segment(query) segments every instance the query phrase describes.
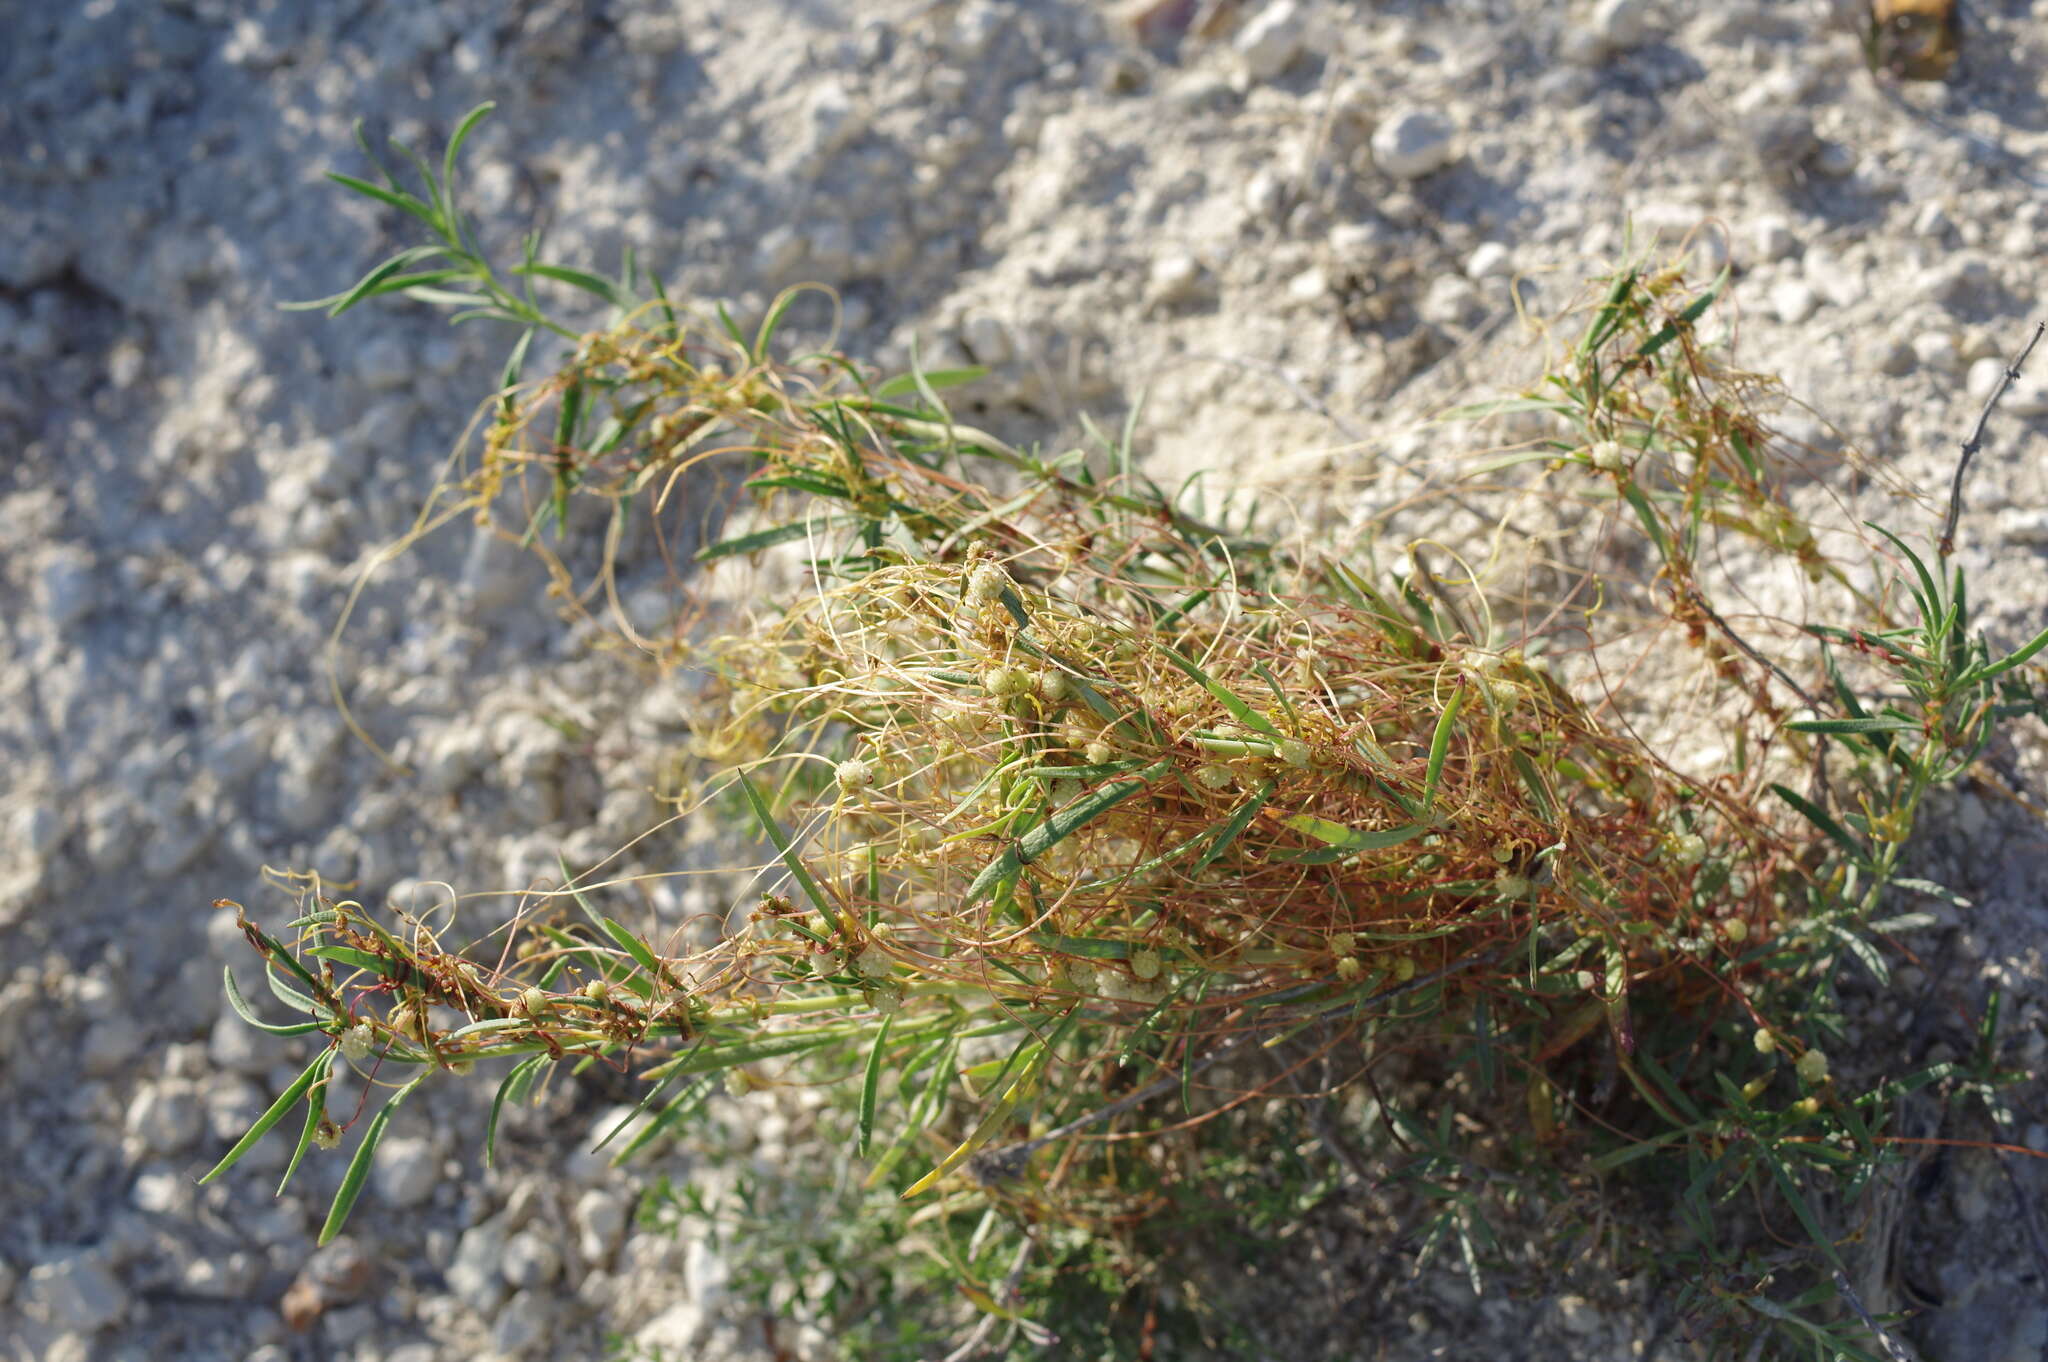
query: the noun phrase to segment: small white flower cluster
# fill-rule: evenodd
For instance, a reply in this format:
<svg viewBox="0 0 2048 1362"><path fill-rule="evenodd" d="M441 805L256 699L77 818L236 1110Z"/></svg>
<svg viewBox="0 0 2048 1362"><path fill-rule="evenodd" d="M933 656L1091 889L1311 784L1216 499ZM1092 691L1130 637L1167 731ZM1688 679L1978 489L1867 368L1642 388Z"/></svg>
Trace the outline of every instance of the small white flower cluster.
<svg viewBox="0 0 2048 1362"><path fill-rule="evenodd" d="M983 684L989 694L997 698L1008 698L1030 693L1035 687L1031 674L1017 666L999 665L989 669L984 675Z"/></svg>
<svg viewBox="0 0 2048 1362"><path fill-rule="evenodd" d="M978 608L992 604L999 600L1004 590L1012 586L1013 582L1006 570L1001 565L991 562L985 562L973 569L968 578L965 597L969 605Z"/></svg>
<svg viewBox="0 0 2048 1362"><path fill-rule="evenodd" d="M1588 461L1595 469L1605 472L1620 472L1627 467L1626 454L1619 442L1611 440L1603 440L1593 443L1587 450Z"/></svg>
<svg viewBox="0 0 2048 1362"><path fill-rule="evenodd" d="M841 789L849 793L864 789L873 782L873 770L870 763L860 758L851 758L837 764L835 768L835 778Z"/></svg>
<svg viewBox="0 0 2048 1362"><path fill-rule="evenodd" d="M358 1063L367 1058L373 1046L375 1037L374 1029L367 1023L357 1023L342 1034L340 1045L341 1052L345 1059L352 1063Z"/></svg>

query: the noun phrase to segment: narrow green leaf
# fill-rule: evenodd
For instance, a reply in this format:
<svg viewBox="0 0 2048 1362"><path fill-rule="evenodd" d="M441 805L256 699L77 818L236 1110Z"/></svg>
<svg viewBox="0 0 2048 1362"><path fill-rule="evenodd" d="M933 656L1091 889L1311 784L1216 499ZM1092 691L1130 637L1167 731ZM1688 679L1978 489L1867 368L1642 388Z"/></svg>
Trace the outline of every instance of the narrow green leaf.
<svg viewBox="0 0 2048 1362"><path fill-rule="evenodd" d="M712 1079L706 1078L676 1096L625 1145L611 1160L612 1166L618 1167L673 1127L686 1119L705 1103L716 1086Z"/></svg>
<svg viewBox="0 0 2048 1362"><path fill-rule="evenodd" d="M828 896L793 850L790 842L765 800L746 773L742 772L737 776L740 786L760 826L776 848L782 861L813 905L826 920L835 934L843 934L836 902Z"/></svg>
<svg viewBox="0 0 2048 1362"><path fill-rule="evenodd" d="M486 101L479 104L466 113L455 129L444 152L442 177L444 184L452 184L456 162L463 145L478 125L495 110L495 101Z"/></svg>
<svg viewBox="0 0 2048 1362"><path fill-rule="evenodd" d="M1860 865L1867 862L1866 851L1847 830L1821 809L1802 796L1782 785L1773 783L1770 789L1804 816L1820 830L1851 854Z"/></svg>
<svg viewBox="0 0 2048 1362"><path fill-rule="evenodd" d="M1833 1241L1823 1230L1789 1172L1777 1155L1770 1141L1761 1139L1754 1142L1756 1152L1770 1170L1781 1191L1813 1243L1830 1265L1841 1271L1841 1264Z"/></svg>
<svg viewBox="0 0 2048 1362"><path fill-rule="evenodd" d="M1218 700L1241 724L1271 738L1280 738L1284 736L1269 720L1226 687L1211 678L1195 663L1164 642L1155 645L1165 657Z"/></svg>
<svg viewBox="0 0 2048 1362"><path fill-rule="evenodd" d="M323 1247L334 1239L359 1198L372 1166L376 1148L383 1138L391 1118L402 1101L435 1071L430 1069L423 1072L395 1092L373 1118L348 1166L317 1240Z"/></svg>
<svg viewBox="0 0 2048 1362"><path fill-rule="evenodd" d="M1915 572L1920 588L1916 595L1919 601L1923 625L1931 627L1937 623L1942 613L1942 594L1926 564L1903 540L1882 525L1866 521L1866 525L1889 540L1907 560Z"/></svg>
<svg viewBox="0 0 2048 1362"><path fill-rule="evenodd" d="M540 277L574 287L592 294L616 307L624 308L630 304L620 294L614 282L592 272L562 266L535 262L515 267L511 272L516 275Z"/></svg>
<svg viewBox="0 0 2048 1362"><path fill-rule="evenodd" d="M330 944L313 947L306 952L310 956L368 970L382 977L393 978L398 976L396 972L406 967L400 963L388 960L384 957L352 947Z"/></svg>
<svg viewBox="0 0 2048 1362"><path fill-rule="evenodd" d="M232 1008L244 1022L265 1033L282 1036L295 1036L321 1029L325 1023L319 1020L285 1024L269 1024L257 1017L239 989L230 967L224 967L224 988ZM312 1002L308 998L309 1009Z"/></svg>
<svg viewBox="0 0 2048 1362"><path fill-rule="evenodd" d="M1793 731L1833 735L1862 735L1883 733L1920 731L1923 726L1920 722L1900 716L1871 716L1859 718L1791 721L1785 726Z"/></svg>
<svg viewBox="0 0 2048 1362"><path fill-rule="evenodd" d="M234 1165L319 1081L333 1061L334 1050L324 1049L253 1124L245 1134L211 1170L197 1180L200 1186L211 1182Z"/></svg>
<svg viewBox="0 0 2048 1362"><path fill-rule="evenodd" d="M967 889L961 906L968 909L980 903L1001 882L1014 876L1063 839L1124 800L1146 788L1147 783L1171 770L1171 762L1159 761L1133 779L1117 782L1082 796L1029 831L981 871Z"/></svg>
<svg viewBox="0 0 2048 1362"><path fill-rule="evenodd" d="M487 1168L494 1168L495 1138L502 1111L515 1088L523 1088L524 1082L548 1060L549 1056L543 1053L523 1059L511 1068L497 1088L487 1120L484 1142L484 1155Z"/></svg>
<svg viewBox="0 0 2048 1362"><path fill-rule="evenodd" d="M1427 829L1424 825L1414 824L1379 830L1361 830L1308 815L1291 815L1281 820L1283 824L1330 846L1341 854L1392 847L1421 836Z"/></svg>
<svg viewBox="0 0 2048 1362"><path fill-rule="evenodd" d="M1277 788L1276 782L1269 780L1262 781L1250 800L1236 810L1217 832L1209 847L1190 869L1190 876L1197 875L1221 856L1265 806Z"/></svg>
<svg viewBox="0 0 2048 1362"><path fill-rule="evenodd" d="M324 1076L330 1070L339 1053L338 1049L329 1048L316 1058L315 1065L320 1067L321 1077L316 1078L306 1095L306 1113L299 1138L278 1185L277 1194L281 1196L311 1145L325 1114L325 1100L327 1089Z"/></svg>
<svg viewBox="0 0 2048 1362"><path fill-rule="evenodd" d="M879 1087L885 1049L894 1018L890 1016L885 1018L878 1031L866 1061L858 1110L858 1127L857 1156L865 1158L870 1147L876 1114Z"/></svg>
<svg viewBox="0 0 2048 1362"><path fill-rule="evenodd" d="M1695 322L1713 303L1732 276L1731 267L1724 266L1707 288L1682 311L1677 320L1660 328L1636 351L1635 358L1645 359L1654 355L1679 334L1681 327Z"/></svg>
<svg viewBox="0 0 2048 1362"><path fill-rule="evenodd" d="M327 990L297 959L280 944L259 929L252 926L248 928L269 960L274 961L286 967L304 983L313 997L325 1001L328 997ZM300 1009L310 1013L315 1010L309 997L307 1006ZM286 998L287 1003L298 1006L291 998Z"/></svg>
<svg viewBox="0 0 2048 1362"><path fill-rule="evenodd" d="M970 366L927 372L922 375L924 384L935 390L960 386L985 377L989 371L984 367ZM919 391L918 375L904 374L886 381L874 389L873 395L880 400Z"/></svg>
<svg viewBox="0 0 2048 1362"><path fill-rule="evenodd" d="M737 555L748 554L782 543L800 539L818 530L843 528L861 523L861 517L850 515L835 515L816 519L794 522L732 537L699 549L693 557L700 563Z"/></svg>
<svg viewBox="0 0 2048 1362"><path fill-rule="evenodd" d="M1636 513L1646 532L1658 550L1661 559L1668 563L1672 561L1673 554L1662 523L1657 516L1639 485L1631 481L1624 484L1621 489L1624 498Z"/></svg>
<svg viewBox="0 0 2048 1362"><path fill-rule="evenodd" d="M2010 671L2029 661L2044 648L2048 646L2048 630L2044 630L2014 652L1995 662L1973 669L1960 678L1958 686L1972 686Z"/></svg>
<svg viewBox="0 0 2048 1362"><path fill-rule="evenodd" d="M1453 691L1434 729L1429 753L1422 803L1425 812L1433 809L1456 720L1464 699L1465 690L1461 687Z"/></svg>
<svg viewBox="0 0 2048 1362"><path fill-rule="evenodd" d="M621 924L608 917L599 917L600 925L645 971L671 988L681 987L663 962L657 958L648 946L637 938Z"/></svg>
<svg viewBox="0 0 2048 1362"><path fill-rule="evenodd" d="M393 189L389 189L361 179L338 172L328 171L325 178L354 192L410 214L438 232L440 225L432 208L415 196Z"/></svg>
<svg viewBox="0 0 2048 1362"><path fill-rule="evenodd" d="M1973 906L1973 902L1950 888L1925 879L1899 876L1890 882L1893 887L1941 899L1955 906L1965 908Z"/></svg>

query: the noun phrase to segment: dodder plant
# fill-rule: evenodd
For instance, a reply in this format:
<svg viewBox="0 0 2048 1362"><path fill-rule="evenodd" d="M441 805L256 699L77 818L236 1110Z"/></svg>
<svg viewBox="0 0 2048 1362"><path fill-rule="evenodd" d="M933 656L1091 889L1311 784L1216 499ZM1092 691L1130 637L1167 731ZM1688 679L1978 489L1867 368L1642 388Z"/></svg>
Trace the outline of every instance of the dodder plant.
<svg viewBox="0 0 2048 1362"><path fill-rule="evenodd" d="M1883 969L1871 932L1924 792L1969 764L2001 716L2038 705L2019 668L2048 638L1995 662L1968 629L1963 583L1886 536L1912 568L1913 615L1853 596L1869 627L1823 629L1826 697L1808 693L1715 608L1708 547L1729 535L1814 581L1846 582L1786 498L1787 467L1748 405L1764 384L1726 369L1694 333L1720 284L1691 295L1674 272L1617 274L1565 362L1530 399L1573 432L1506 459L1594 524L1641 533L1653 571L1636 598L1691 642L1691 691L1735 744L1731 769L1687 777L1617 718L1660 697L1587 687L1637 632L1609 628L1620 607L1567 573L1547 600L1444 584L1417 554L1401 572L1268 537L1250 514L1203 520L1132 465L1129 433L1097 455L1038 456L954 420L940 393L973 374L916 373L884 384L838 353L777 356L786 293L752 337L638 285L542 262L529 241L511 284L493 270L451 196L457 151L489 106L463 120L438 174L414 156L425 193L335 175L340 184L422 221L435 240L395 255L326 308L393 293L521 327L472 466L426 522L523 507L509 532L548 555L564 598L612 590L611 556L631 518L709 507L723 517L667 638L626 638L701 675L695 784L678 816L739 815L774 846L771 889L715 944L682 951L616 921L574 876L482 940L313 889L285 941L242 919L272 992L307 1021L263 1023L228 976L229 998L252 1025L329 1042L215 1171L302 1106L301 1156L342 1136L323 1094L338 1063L393 1087L365 1124L322 1236L349 1216L397 1104L433 1076L507 1059L485 1136L562 1061L636 1066L649 1088L626 1155L698 1112L720 1079L773 1067L850 1086L857 1153L938 1223L977 1217L980 1231L948 1251L984 1326L1043 1340L1014 1287L1053 1226L1128 1224L1213 1118L1259 1096L1336 1089L1415 1053L1439 1053L1493 1133L1455 1153L1449 1107L1415 1122L1452 1184L1471 1160L1539 1157L1560 1170L1675 1169L1699 1242L1685 1268L1701 1328L1753 1311L1790 1334L1860 1348L1785 1268L1771 1289L1713 1233L1719 1205L1746 1184L1791 1204L1825 1273L1841 1263L1803 1188L1884 1158L1890 1096L1933 1071L1854 1096L1835 1086L1809 1027L1844 951ZM610 512L602 564L588 590L549 548L594 500ZM529 290L540 279L611 304L611 324L581 335L548 318ZM1484 1211L1461 1185L1436 1227L1479 1269ZM552 375L526 382L528 345L544 329L572 343ZM1834 662L1843 646L1903 695L1879 705Z"/></svg>

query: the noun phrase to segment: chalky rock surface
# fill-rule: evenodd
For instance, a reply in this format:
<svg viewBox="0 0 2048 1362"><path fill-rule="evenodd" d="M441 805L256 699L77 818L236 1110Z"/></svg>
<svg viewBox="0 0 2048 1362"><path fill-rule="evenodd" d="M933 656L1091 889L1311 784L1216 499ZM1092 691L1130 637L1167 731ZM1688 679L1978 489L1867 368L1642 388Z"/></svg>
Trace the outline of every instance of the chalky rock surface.
<svg viewBox="0 0 2048 1362"><path fill-rule="evenodd" d="M725 299L744 323L783 286L814 279L840 290L851 353L990 366L972 417L1026 439L1071 433L1082 411L1113 429L1142 388L1141 449L1164 485L1208 467L1326 529L1361 520L1442 479L1439 453L1512 440L1511 432L1422 430L1430 412L1526 382L1539 355L1513 309L1557 310L1631 242L1689 243L1701 278L1726 263L1744 363L1787 379L1790 431L1821 447L1852 441L1913 486L1940 488L1999 356L2046 310L2048 3L1980 0L1953 85L1880 90L1823 3L1242 1L1216 30L1184 31L1194 5L819 0L815 3L110 1L7 6L0 77L0 1149L0 1358L401 1362L599 1356L607 1332L711 1360L772 1355L713 1244L639 1229L632 1210L646 1178L694 1174L687 1145L626 1174L585 1153L624 1093L568 1083L505 1118L495 1172L478 1163L485 1085L429 1085L396 1118L392 1152L338 1246L312 1251L343 1155L313 1156L281 1200L282 1131L219 1184L193 1185L306 1060L302 1043L249 1032L223 1006L221 966L256 975L219 897L277 923L292 906L258 870L298 866L425 909L458 889L515 889L607 854L653 823L658 762L679 734L677 702L554 621L533 561L451 525L372 578L332 651L327 637L369 556L409 528L510 339L410 305L367 307L334 323L277 305L333 293L412 236L401 218L332 189L323 170L367 174L350 123L437 153L465 109L500 104L470 145L461 192L501 259L536 225L564 263L611 271L628 245L682 296ZM1871 998L1843 1074L1969 1051L1949 1003L2006 988L2004 1063L2039 1073L2048 895L2041 826L1990 788L1945 797L1922 860L1976 901L1910 938L1927 969ZM1635 1284L1567 1276L1547 1299L1472 1294L1450 1269L1363 1294L1390 1246L1335 1228L1260 1318L1278 1356L1317 1356L1370 1336L1392 1357L1632 1356L1683 1327ZM2042 1200L2043 1164L1958 1151L1913 1185L1902 1248L1945 1305L1911 1327L1933 1356L2037 1356L2048 1314L2014 1199ZM2048 624L2048 355L2040 355L1976 465L1960 560L1976 574L1984 626L2010 641ZM737 885L693 879L618 904L664 931L724 907ZM620 869L722 865L717 829L690 827L642 842ZM798 1109L753 1154L757 1165L822 1158ZM2043 801L2040 746L1995 750L1999 779ZM2048 1150L2041 1083L2019 1088L2012 1141ZM654 610L659 559L631 544L622 595ZM833 1357L829 1338L792 1323L775 1356ZM1448 539L1479 532L1434 510L1397 528ZM361 733L336 713L328 663Z"/></svg>

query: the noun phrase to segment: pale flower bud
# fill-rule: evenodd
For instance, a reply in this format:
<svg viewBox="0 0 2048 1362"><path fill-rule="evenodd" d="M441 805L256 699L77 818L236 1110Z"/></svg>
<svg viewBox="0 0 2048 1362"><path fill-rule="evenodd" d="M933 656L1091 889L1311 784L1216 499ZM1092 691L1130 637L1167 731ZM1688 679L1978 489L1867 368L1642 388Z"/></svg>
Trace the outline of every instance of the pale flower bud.
<svg viewBox="0 0 2048 1362"><path fill-rule="evenodd" d="M984 563L972 570L967 583L966 598L972 605L981 606L990 604L999 599L1004 589L1012 584L1011 578L1003 567L995 563Z"/></svg>
<svg viewBox="0 0 2048 1362"><path fill-rule="evenodd" d="M341 1035L340 1047L342 1055L350 1062L360 1062L367 1057L374 1043L375 1033L369 1023L358 1023L347 1030Z"/></svg>

